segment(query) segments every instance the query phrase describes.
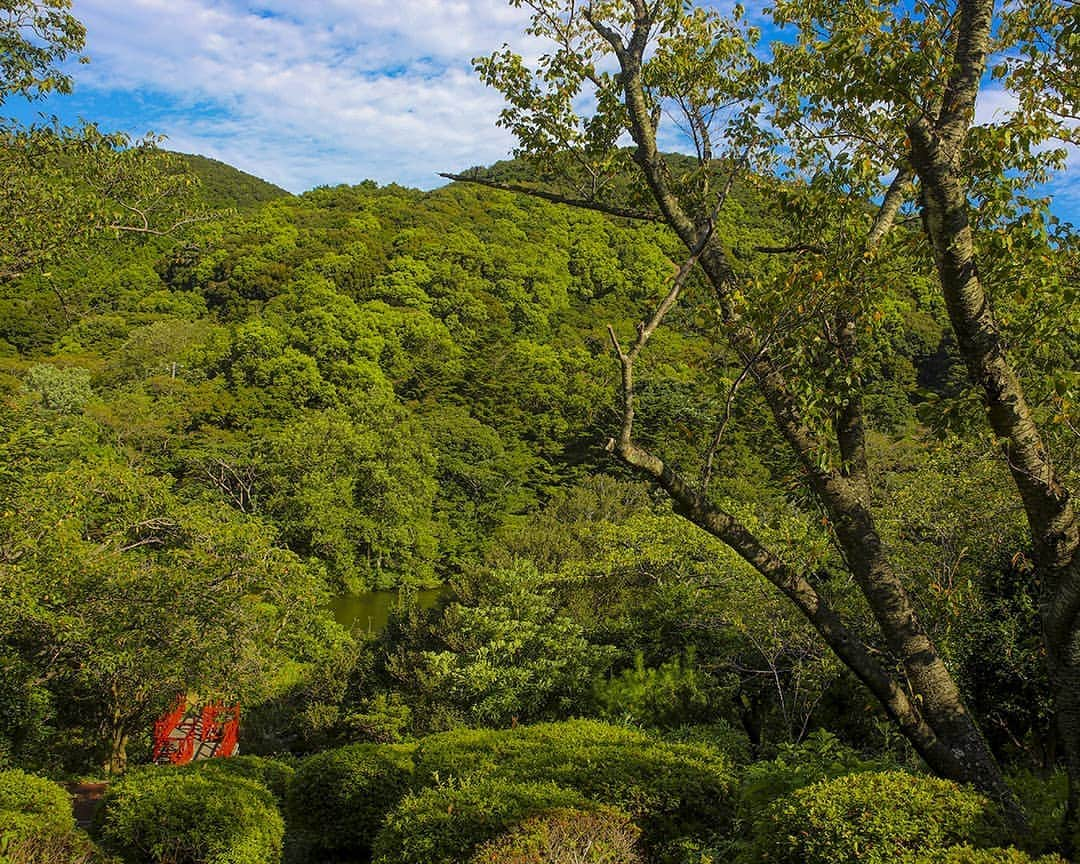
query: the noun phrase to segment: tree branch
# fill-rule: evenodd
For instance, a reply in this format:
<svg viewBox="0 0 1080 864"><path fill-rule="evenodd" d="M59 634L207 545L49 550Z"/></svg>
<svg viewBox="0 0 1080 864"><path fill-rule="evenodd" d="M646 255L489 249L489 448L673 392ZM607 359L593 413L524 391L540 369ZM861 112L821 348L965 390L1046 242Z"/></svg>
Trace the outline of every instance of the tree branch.
<svg viewBox="0 0 1080 864"><path fill-rule="evenodd" d="M611 439L609 446L623 461L645 474L668 492L678 512L730 548L784 594L798 609L837 655L876 696L889 716L898 724L921 755L953 777L963 777L963 769L957 758L926 723L905 691L854 634L849 631L838 614L804 577L768 550L753 533L729 513L710 504L655 455L629 441Z"/></svg>
<svg viewBox="0 0 1080 864"><path fill-rule="evenodd" d="M601 202L572 198L535 188L512 183L504 183L466 174L439 172L438 176L457 182L473 184L508 192L527 195L551 202L594 211L617 217L635 220L661 223L665 221L661 214L619 207Z"/></svg>
<svg viewBox="0 0 1080 864"><path fill-rule="evenodd" d="M868 233L865 246L868 252L874 251L893 226L897 215L907 195L909 186L914 177L914 172L909 165L904 164L898 170L886 193Z"/></svg>

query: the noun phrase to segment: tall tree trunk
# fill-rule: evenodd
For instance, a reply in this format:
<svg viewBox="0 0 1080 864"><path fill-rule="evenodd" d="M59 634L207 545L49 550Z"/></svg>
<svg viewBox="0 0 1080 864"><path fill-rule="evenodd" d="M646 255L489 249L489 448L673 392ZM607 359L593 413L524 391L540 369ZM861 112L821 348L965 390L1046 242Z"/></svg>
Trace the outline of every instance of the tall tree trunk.
<svg viewBox="0 0 1080 864"><path fill-rule="evenodd" d="M129 740L128 721L122 708L119 685L114 681L110 685L111 703L107 717L103 722L105 743L108 748L108 755L103 767L107 774L116 775L125 773L127 765L127 745Z"/></svg>
<svg viewBox="0 0 1080 864"><path fill-rule="evenodd" d="M1033 542L1035 570L1041 586L1040 610L1058 726L1070 780L1067 837L1080 828L1080 599L1080 525L1069 493L1057 475L1025 397L1023 388L1006 355L1003 341L979 275L969 221L966 189L925 129L913 129L913 161L922 183L922 206L925 229L932 243L950 321L972 382L981 387L990 425L1002 443L1004 458L1022 500Z"/></svg>
<svg viewBox="0 0 1080 864"><path fill-rule="evenodd" d="M993 0L962 0L953 68L937 118L921 118L909 126L912 165L921 183L920 199L924 230L930 240L950 322L971 381L981 388L991 428L1001 441L1005 459L1024 507L1034 547L1035 569L1041 587L1040 610L1060 736L1069 778L1069 799L1063 841L1069 853L1080 822L1080 524L1069 493L1058 476L1010 360L992 308L980 278L970 220L969 183L961 168L965 138L973 120L975 101L990 45L993 11Z"/></svg>
<svg viewBox="0 0 1080 864"><path fill-rule="evenodd" d="M724 541L767 576L803 611L837 654L872 691L937 774L974 785L999 801L1015 828L1026 823L987 744L928 633L918 619L906 589L892 567L869 507L866 476L845 476L866 466L844 454L846 465L839 471L819 467L817 457L828 445L805 425L782 373L757 348L755 334L739 320L732 302L739 281L726 251L714 237L689 215L667 181L665 166L656 146L655 127L641 77L643 56L653 22L648 4L634 0L635 24L629 39L589 16L590 24L613 47L621 68L620 76L634 149L634 158L663 216L696 259L713 286L730 344L738 356L746 358L778 427L811 480L816 495L828 512L853 574L889 647L901 662L918 707L905 697L899 700L892 677L877 679L878 663L871 670L849 643L850 636L801 575L786 573L771 575L757 560L756 539L743 537L726 514L718 514L655 457L630 443L629 434L633 413L628 401L623 433L614 449L628 462L646 471L668 491L683 514ZM838 431L840 450L862 446L858 416L845 417ZM618 349L624 365L624 394L632 394L628 358ZM886 205L900 206L893 198Z"/></svg>
<svg viewBox="0 0 1080 864"><path fill-rule="evenodd" d="M109 745L109 757L104 767L106 772L111 775L123 774L127 767L127 746L129 739L128 733L121 728L115 728L110 736Z"/></svg>

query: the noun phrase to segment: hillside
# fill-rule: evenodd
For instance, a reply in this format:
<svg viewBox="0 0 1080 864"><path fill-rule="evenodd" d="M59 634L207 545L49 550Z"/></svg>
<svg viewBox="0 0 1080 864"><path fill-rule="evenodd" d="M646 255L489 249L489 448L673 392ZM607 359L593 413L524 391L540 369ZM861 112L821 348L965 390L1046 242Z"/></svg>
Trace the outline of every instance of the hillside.
<svg viewBox="0 0 1080 864"><path fill-rule="evenodd" d="M109 241L0 291L0 514L6 579L0 756L54 776L107 766L113 773L151 757L146 730L177 692L209 693L242 703L244 753L288 756L286 761L247 757L228 768L131 770L108 814L148 802L223 795L268 828L267 849L285 844L297 861L370 860L448 861L499 827L470 815L504 807L506 825L551 808L627 807L602 829L664 864L756 854L747 842L774 842L755 814L803 786L862 771L859 784L829 786L828 796L901 802L942 795L962 813L983 813L986 801L944 782L911 778L913 752L886 734L860 683L823 649L809 626L746 561L693 525L605 450L618 424L618 378L607 327L628 338L664 294L683 253L667 229L458 182L430 192L366 183L290 195L226 166L192 157L212 203L239 211L175 238ZM1002 756L1050 735L1031 590L1020 581L1024 530L1003 473L977 434L945 316L912 236L898 231L860 365L876 491L898 513L881 530ZM710 496L808 571L835 607L854 618L864 611L799 465L786 447L740 358L716 338L715 298L696 276L637 366L636 437L689 477L700 477L713 438ZM786 240L760 186L748 182L724 206L715 229L745 268L750 314L776 315L792 305L789 262L757 250ZM328 613L332 595L393 587L406 589L382 633L345 632ZM501 163L485 176L536 183L519 164ZM415 603L412 587L445 585L436 605ZM567 765L614 765L601 782ZM996 676L984 674L985 655L1011 658ZM791 363L822 363L829 351L801 357L790 339ZM363 776L365 814L347 790ZM111 814L116 849L133 841ZM905 824L927 825L921 803Z"/></svg>
<svg viewBox="0 0 1080 864"><path fill-rule="evenodd" d="M272 521L289 548L328 567L332 585L358 587L445 579L478 557L500 526L533 510L566 482L593 474L606 461L601 448L612 422L616 373L604 333L608 322L624 330L658 297L679 252L666 230L459 183L428 193L370 184L316 190L295 198L225 166L204 159L196 163L213 199L248 211L198 232L178 247L138 246L58 271L48 289L27 286L0 327L0 337L20 350L18 362L90 369L92 398L86 403L95 424L123 435L125 452L137 453L142 471L171 476L183 496L236 495L206 478L206 464L225 461L232 472L259 474L256 514ZM701 376L714 359L697 319L708 298L697 295L656 350L646 373L643 426L651 436L669 436L670 423L650 423L650 417L708 417L719 410L716 387ZM885 433L911 424L919 367L940 355L944 332L913 295L896 298L898 319L919 320L922 340L899 347L905 365L883 367L874 415ZM749 190L728 202L721 229L738 249L772 241ZM298 474L295 436L315 423L336 441L324 464ZM767 438L737 455L773 477L774 494L782 496L786 463ZM665 438L686 460L699 460L706 423L683 439ZM751 399L738 408L752 414L763 409ZM47 309L64 296L66 310ZM347 476L351 491L335 492Z"/></svg>
<svg viewBox="0 0 1080 864"><path fill-rule="evenodd" d="M232 208L247 210L276 198L290 196L287 191L268 182L217 160L194 154L178 154L202 183L203 198L206 204L213 208Z"/></svg>

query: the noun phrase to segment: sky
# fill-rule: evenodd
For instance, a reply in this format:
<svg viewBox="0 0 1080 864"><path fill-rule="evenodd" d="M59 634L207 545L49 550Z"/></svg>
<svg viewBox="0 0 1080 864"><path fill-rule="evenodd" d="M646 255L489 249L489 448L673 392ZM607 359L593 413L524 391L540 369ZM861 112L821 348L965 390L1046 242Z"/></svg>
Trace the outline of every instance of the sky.
<svg viewBox="0 0 1080 864"><path fill-rule="evenodd" d="M510 42L520 47L527 14L497 0L74 0L72 11L86 25L88 65L73 66L74 94L54 97L29 109L9 101L4 111L26 117L42 110L72 122L82 116L106 129L168 135L168 148L211 156L297 192L322 184L355 183L365 179L429 188L444 182L437 174L505 158L513 145L509 134L495 126L502 98L477 80L469 60Z"/></svg>
<svg viewBox="0 0 1080 864"><path fill-rule="evenodd" d="M527 56L538 54L538 46L522 36L529 14L503 0L73 0L73 13L86 25L88 65L72 65L75 93L27 106L9 100L3 111L26 120L41 110L72 123L81 117L137 136L151 131L166 135L168 148L211 156L298 193L321 184L356 183L366 179L430 189L444 182L437 174L506 159L514 145L510 134L496 126L503 99L477 80L470 59L508 45ZM1071 173L1051 186L1057 214L1080 224L1080 153L1072 152ZM1007 95L991 87L983 90L978 119L989 119L1009 106Z"/></svg>

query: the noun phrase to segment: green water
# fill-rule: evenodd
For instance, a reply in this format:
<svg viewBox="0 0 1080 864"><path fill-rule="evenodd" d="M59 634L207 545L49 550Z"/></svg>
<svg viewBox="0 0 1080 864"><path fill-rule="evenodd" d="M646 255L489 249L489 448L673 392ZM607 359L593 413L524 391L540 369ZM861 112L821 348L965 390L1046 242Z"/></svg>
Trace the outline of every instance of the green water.
<svg viewBox="0 0 1080 864"><path fill-rule="evenodd" d="M385 628L391 612L398 602L399 592L395 590L383 590L341 595L330 600L330 607L336 621L343 626L350 629L354 627L377 634ZM416 592L417 600L421 608L431 608L444 593L445 588L424 589Z"/></svg>

